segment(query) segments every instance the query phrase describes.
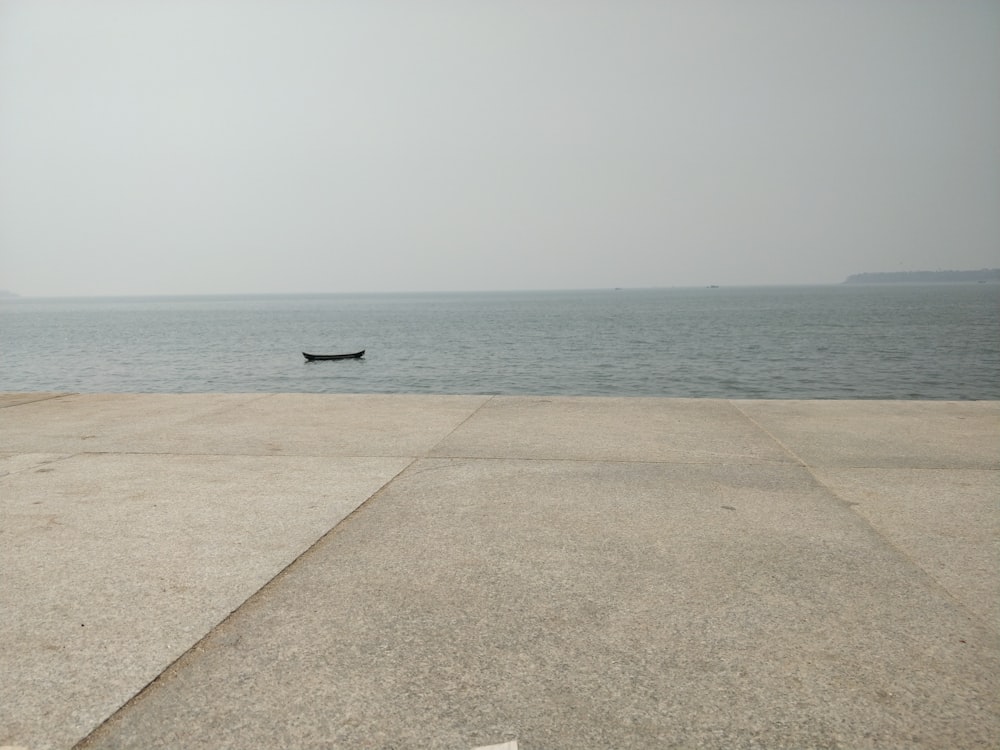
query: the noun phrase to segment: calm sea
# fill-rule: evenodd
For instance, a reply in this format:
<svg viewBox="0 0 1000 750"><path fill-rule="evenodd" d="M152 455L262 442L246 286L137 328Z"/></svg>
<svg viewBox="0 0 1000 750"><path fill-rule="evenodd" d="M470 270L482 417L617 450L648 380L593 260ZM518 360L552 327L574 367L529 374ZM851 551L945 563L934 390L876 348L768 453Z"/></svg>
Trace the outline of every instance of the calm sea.
<svg viewBox="0 0 1000 750"><path fill-rule="evenodd" d="M1000 399L1000 284L908 285L421 294L64 299L20 299L0 301L0 391L157 392L275 392L589 395L753 398ZM364 360L306 363L300 352L336 353L367 349Z"/></svg>

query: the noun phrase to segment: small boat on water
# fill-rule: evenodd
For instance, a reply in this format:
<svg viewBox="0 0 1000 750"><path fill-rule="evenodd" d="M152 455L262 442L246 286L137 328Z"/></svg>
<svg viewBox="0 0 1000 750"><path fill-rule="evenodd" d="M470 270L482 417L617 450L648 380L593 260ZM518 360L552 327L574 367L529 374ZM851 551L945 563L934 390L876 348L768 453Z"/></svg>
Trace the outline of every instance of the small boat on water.
<svg viewBox="0 0 1000 750"><path fill-rule="evenodd" d="M302 352L303 355L307 361L333 360L354 359L359 359L363 357L365 353L365 349L354 353L336 354L313 354Z"/></svg>

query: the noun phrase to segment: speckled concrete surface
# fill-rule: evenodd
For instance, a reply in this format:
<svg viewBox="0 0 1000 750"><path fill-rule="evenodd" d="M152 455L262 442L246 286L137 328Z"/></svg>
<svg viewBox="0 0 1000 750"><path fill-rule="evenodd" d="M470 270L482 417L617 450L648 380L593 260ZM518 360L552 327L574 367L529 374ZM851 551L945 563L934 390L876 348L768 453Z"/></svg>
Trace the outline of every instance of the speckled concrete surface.
<svg viewBox="0 0 1000 750"><path fill-rule="evenodd" d="M1000 464L1000 402L832 401L737 401L733 404L808 465L829 467L927 468L955 469L960 468L997 469Z"/></svg>
<svg viewBox="0 0 1000 750"><path fill-rule="evenodd" d="M0 396L0 563L5 571L0 596L0 743L30 748L221 747L470 748L516 741L518 748L646 747L994 747L1000 737L1000 633L995 615L997 502L1000 414L997 403L832 402L375 396Z"/></svg>
<svg viewBox="0 0 1000 750"><path fill-rule="evenodd" d="M913 560L986 623L1000 624L1000 471L960 469L945 472L920 469L823 469L814 472L821 481L840 497L853 506L853 510L872 524L887 541Z"/></svg>
<svg viewBox="0 0 1000 750"><path fill-rule="evenodd" d="M787 463L796 460L727 401L705 399L494 397L478 411L475 419L467 421L434 448L433 455L461 457L569 459L574 460L678 462L683 463Z"/></svg>

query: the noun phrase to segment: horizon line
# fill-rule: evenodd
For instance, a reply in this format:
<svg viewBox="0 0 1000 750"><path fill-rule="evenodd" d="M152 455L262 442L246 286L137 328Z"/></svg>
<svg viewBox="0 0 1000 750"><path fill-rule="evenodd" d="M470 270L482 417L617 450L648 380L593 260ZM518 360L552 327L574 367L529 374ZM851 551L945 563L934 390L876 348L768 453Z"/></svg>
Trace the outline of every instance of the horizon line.
<svg viewBox="0 0 1000 750"><path fill-rule="evenodd" d="M233 292L182 292L126 293L44 294L21 294L0 289L0 300L26 299L37 300L60 299L130 299L218 297L270 297L376 295L469 294L604 291L644 291L674 289L807 287L844 285L845 281L835 282L800 282L744 284L690 284L635 286L498 288L485 289L391 290L325 291Z"/></svg>

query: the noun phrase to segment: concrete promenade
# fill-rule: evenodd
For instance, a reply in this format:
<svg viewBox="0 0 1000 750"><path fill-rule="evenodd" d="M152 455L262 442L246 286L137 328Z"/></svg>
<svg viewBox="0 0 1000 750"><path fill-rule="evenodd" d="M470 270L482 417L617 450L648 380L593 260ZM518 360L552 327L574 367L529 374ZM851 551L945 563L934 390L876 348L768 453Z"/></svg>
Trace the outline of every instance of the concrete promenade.
<svg viewBox="0 0 1000 750"><path fill-rule="evenodd" d="M372 748L463 750L506 742L519 750L644 748L996 748L1000 737L1000 402L752 401L621 398L247 394L167 395L36 394L0 394L0 746L24 748Z"/></svg>

